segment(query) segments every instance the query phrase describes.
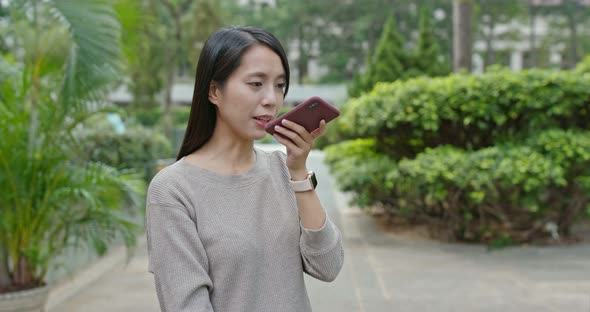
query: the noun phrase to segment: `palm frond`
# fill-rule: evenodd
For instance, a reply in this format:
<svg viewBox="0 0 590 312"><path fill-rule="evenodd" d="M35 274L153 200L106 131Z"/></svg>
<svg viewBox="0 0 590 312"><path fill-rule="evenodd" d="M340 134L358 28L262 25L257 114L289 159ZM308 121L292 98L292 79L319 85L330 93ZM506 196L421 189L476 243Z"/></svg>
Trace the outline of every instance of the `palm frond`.
<svg viewBox="0 0 590 312"><path fill-rule="evenodd" d="M119 43L120 25L117 19L117 14L110 3L105 0L87 0L83 1L73 0L53 0L55 9L51 11L61 22L65 24L72 38L73 43L70 49L61 91L61 98L64 102L73 104L78 103L82 100L101 100L107 86L114 81L120 68L120 47Z"/></svg>

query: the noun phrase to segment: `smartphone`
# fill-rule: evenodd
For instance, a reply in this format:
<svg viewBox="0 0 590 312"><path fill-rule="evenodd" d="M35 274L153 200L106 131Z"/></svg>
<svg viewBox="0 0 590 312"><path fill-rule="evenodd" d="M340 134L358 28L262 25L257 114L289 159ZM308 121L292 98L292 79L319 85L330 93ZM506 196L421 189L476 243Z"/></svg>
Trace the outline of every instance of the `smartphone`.
<svg viewBox="0 0 590 312"><path fill-rule="evenodd" d="M317 96L315 96L299 104L289 111L270 123L265 128L266 132L272 135L275 133L274 127L280 124L283 119L286 119L302 126L310 133L319 128L320 122L322 119L327 123L340 115L340 113L338 109Z"/></svg>

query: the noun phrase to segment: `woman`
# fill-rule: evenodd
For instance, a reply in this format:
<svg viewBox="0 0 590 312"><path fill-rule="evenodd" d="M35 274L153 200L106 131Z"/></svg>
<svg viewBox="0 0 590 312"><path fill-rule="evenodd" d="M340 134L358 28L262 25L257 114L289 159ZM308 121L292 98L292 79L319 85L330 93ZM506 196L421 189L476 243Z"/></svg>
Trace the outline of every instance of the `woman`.
<svg viewBox="0 0 590 312"><path fill-rule="evenodd" d="M217 30L205 43L198 62L192 106L185 137L175 163L159 172L150 184L147 199L147 233L150 271L154 276L161 311L257 311L312 311L304 283L303 272L323 281L333 281L343 265L343 248L339 231L326 214L315 191L314 174L307 169L306 161L315 139L325 132L325 122L321 121L319 130L309 133L299 125L286 121L276 128L281 135L275 135L276 140L286 146L287 153L277 152L268 153L255 148L254 141L265 137L265 125L276 117L289 87L289 67L283 47L273 35L261 29L250 27L236 27Z"/></svg>

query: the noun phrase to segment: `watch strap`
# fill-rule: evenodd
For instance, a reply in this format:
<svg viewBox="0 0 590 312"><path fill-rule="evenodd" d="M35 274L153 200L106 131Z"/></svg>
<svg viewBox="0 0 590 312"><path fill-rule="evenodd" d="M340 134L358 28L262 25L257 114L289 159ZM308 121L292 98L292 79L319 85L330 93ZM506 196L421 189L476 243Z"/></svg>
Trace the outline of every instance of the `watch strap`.
<svg viewBox="0 0 590 312"><path fill-rule="evenodd" d="M297 181L289 180L291 189L295 192L304 192L312 190L314 190L317 185L317 181L315 177L315 173L312 171L310 171L307 176L305 180Z"/></svg>

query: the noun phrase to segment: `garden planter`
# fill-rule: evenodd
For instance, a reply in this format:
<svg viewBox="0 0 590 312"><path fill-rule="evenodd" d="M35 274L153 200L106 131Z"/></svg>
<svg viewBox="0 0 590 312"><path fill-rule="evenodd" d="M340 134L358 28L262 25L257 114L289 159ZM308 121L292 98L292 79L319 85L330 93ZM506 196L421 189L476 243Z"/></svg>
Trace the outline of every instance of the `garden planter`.
<svg viewBox="0 0 590 312"><path fill-rule="evenodd" d="M42 312L46 310L44 308L47 301L49 290L49 285L20 291L4 293L0 294L0 312Z"/></svg>

